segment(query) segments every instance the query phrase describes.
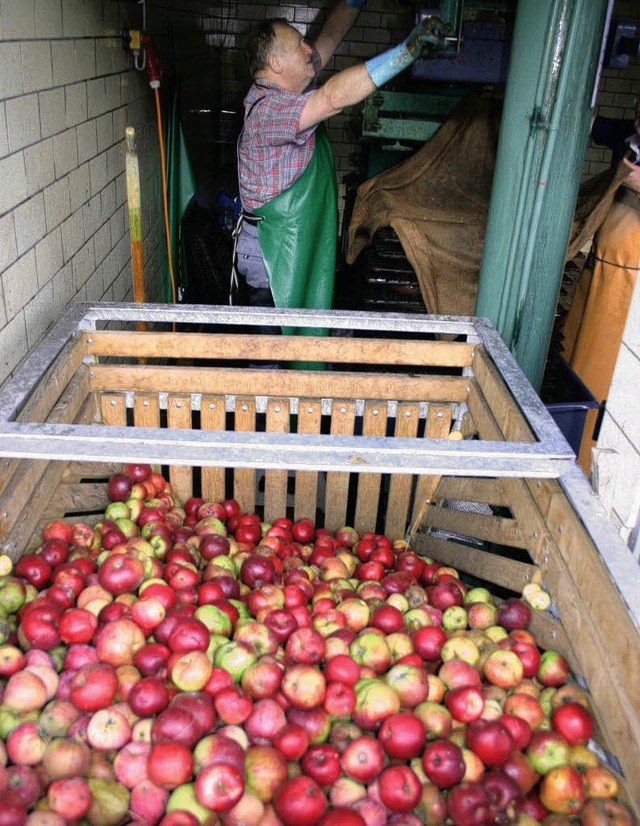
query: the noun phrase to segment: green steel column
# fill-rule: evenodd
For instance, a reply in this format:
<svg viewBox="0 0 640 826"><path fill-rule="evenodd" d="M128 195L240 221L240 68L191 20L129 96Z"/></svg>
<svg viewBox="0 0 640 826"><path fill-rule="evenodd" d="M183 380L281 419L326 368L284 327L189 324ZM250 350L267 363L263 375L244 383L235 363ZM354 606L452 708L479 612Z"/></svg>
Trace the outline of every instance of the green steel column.
<svg viewBox="0 0 640 826"><path fill-rule="evenodd" d="M540 387L562 278L563 267L588 136L593 93L596 82L609 0L519 0L515 26L479 285L475 314L488 317L495 325L533 386Z"/></svg>

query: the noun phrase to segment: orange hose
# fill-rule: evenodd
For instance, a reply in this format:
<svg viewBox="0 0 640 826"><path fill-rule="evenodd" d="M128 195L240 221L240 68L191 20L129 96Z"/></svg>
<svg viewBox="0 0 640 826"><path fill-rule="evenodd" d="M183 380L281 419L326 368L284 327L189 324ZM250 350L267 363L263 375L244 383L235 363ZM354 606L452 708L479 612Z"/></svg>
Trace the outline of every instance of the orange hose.
<svg viewBox="0 0 640 826"><path fill-rule="evenodd" d="M176 289L171 247L171 241L169 225L167 193L166 168L165 155L162 126L159 90L158 86L154 87L157 118L161 164L164 214L165 229L171 286L173 304L177 303L176 294Z"/></svg>

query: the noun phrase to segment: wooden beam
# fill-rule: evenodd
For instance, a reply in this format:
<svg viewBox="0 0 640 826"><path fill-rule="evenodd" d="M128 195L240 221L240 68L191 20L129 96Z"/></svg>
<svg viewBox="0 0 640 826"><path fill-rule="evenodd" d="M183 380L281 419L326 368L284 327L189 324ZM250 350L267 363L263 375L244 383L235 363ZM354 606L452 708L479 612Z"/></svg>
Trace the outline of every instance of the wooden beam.
<svg viewBox="0 0 640 826"><path fill-rule="evenodd" d="M283 360L290 361L302 360L340 363L451 367L460 368L471 366L476 345L463 342L429 341L351 337L291 336L263 336L234 333L174 333L152 332L141 333L122 331L93 331L85 336L87 351L97 357L147 358L152 359L235 360L273 360L274 353Z"/></svg>
<svg viewBox="0 0 640 826"><path fill-rule="evenodd" d="M151 393L169 392L199 394L216 394L328 398L383 399L410 401L461 402L466 400L468 380L462 377L359 373L355 372L326 372L321 374L321 382L316 371L270 371L248 369L184 367L97 365L92 367L92 389L101 392L125 392L129 391Z"/></svg>
<svg viewBox="0 0 640 826"><path fill-rule="evenodd" d="M459 542L436 537L430 534L417 533L414 542L414 549L438 561L478 578L520 594L524 585L531 580L537 568L530 564L500 556L478 548L474 548Z"/></svg>

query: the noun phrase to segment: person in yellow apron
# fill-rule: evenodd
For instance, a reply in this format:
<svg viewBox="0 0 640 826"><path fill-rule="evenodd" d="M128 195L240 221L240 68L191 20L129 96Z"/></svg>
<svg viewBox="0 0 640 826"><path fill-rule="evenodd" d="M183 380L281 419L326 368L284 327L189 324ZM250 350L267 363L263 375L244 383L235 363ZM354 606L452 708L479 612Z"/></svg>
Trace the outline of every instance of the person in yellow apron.
<svg viewBox="0 0 640 826"><path fill-rule="evenodd" d="M271 305L282 308L328 309L332 308L337 242L337 195L333 154L322 124L327 118L357 103L413 63L426 44L441 40L440 21L429 17L417 26L403 43L378 56L334 74L319 88L314 82L356 20L365 0L340 0L327 17L314 44L307 44L300 33L283 19L266 20L247 41L246 56L253 83L245 100L245 121L238 143L238 176L242 210L236 236L236 266L247 282L250 304ZM297 329L298 333L320 334L324 331Z"/></svg>
<svg viewBox="0 0 640 826"><path fill-rule="evenodd" d="M640 266L640 100L636 104L635 121L616 122L609 119L596 119L592 131L593 141L612 148L614 164L617 160L626 170L611 207L594 237L591 250L583 268L564 327L563 356L600 404L607 399ZM593 435L599 411L591 410L587 414L578 460L586 475L590 474L592 450L596 443ZM628 135L625 140L615 140L616 133Z"/></svg>

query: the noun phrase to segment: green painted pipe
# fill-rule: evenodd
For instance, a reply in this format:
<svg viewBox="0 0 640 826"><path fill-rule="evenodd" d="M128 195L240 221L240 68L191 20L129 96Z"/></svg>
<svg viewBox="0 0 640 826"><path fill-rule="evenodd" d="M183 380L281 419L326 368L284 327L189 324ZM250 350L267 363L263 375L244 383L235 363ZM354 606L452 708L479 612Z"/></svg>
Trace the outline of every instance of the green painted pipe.
<svg viewBox="0 0 640 826"><path fill-rule="evenodd" d="M596 81L609 0L520 0L517 11L501 126L475 313L491 319L534 387L540 388L562 277L566 252L588 136L593 94Z"/></svg>

